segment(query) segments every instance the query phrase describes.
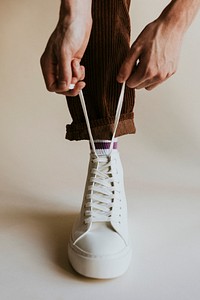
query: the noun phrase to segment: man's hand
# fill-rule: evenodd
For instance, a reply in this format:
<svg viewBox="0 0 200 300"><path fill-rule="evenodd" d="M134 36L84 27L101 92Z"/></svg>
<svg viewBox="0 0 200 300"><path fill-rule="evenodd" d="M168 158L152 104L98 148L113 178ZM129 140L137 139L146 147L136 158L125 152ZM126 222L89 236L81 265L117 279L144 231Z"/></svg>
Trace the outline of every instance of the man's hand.
<svg viewBox="0 0 200 300"><path fill-rule="evenodd" d="M133 44L127 56L120 69L117 79L120 83L126 81L128 87L139 89L144 88L148 90L151 90L171 76L176 72L182 43L183 35L192 22L200 7L200 0L172 0L168 6L163 11L159 17L153 22L146 26Z"/></svg>
<svg viewBox="0 0 200 300"><path fill-rule="evenodd" d="M148 90L151 90L171 76L176 72L178 63L182 40L182 35L175 30L171 30L166 26L160 20L156 20L145 27L145 28L133 44L128 55L123 64L119 72L117 79L120 82L127 81L127 87L139 89L144 88Z"/></svg>
<svg viewBox="0 0 200 300"><path fill-rule="evenodd" d="M85 4L83 8L83 0L79 1L71 1L74 6L76 3L76 12L72 16L68 13L65 14L66 8L61 5L61 9L60 18L55 30L50 37L45 50L40 61L43 74L46 86L49 91L69 96L76 96L80 90L84 88L85 84L83 80L85 76L85 71L84 66L81 66L80 63L88 43L92 26L91 11L91 5L89 5L90 0L87 1L88 5ZM71 83L76 85L73 90L69 91L69 86ZM87 12L83 13L83 9L89 9Z"/></svg>

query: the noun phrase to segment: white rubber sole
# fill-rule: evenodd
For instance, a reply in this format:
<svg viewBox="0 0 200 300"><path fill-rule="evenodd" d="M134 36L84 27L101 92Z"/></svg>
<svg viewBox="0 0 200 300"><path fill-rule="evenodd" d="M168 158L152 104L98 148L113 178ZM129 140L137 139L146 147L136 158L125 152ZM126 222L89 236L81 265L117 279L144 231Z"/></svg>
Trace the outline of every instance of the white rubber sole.
<svg viewBox="0 0 200 300"><path fill-rule="evenodd" d="M132 251L130 246L128 246L121 252L117 254L110 256L94 256L87 254L81 252L76 246L69 242L68 247L68 255L69 261L75 271L82 275L86 277L100 279L109 279L118 277L124 274L127 270L130 264L131 259L132 255Z"/></svg>

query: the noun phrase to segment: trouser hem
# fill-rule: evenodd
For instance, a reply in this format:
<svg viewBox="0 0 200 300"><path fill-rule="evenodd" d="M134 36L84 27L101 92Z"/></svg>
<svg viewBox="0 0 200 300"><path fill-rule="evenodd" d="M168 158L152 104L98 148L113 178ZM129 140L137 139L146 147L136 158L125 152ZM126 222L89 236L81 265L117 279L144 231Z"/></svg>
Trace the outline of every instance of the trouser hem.
<svg viewBox="0 0 200 300"><path fill-rule="evenodd" d="M101 119L93 121L91 119L90 123L92 134L94 139L104 139L108 140L112 138L114 126L114 119L116 119L111 117L106 119ZM77 140L89 140L89 136L87 128L86 123L76 123L76 125L73 121L71 124L66 125L66 134L65 138L70 141ZM134 122L134 114L133 112L131 113L123 114L121 115L117 130L115 136L118 137L124 135L131 134L135 134L136 130Z"/></svg>

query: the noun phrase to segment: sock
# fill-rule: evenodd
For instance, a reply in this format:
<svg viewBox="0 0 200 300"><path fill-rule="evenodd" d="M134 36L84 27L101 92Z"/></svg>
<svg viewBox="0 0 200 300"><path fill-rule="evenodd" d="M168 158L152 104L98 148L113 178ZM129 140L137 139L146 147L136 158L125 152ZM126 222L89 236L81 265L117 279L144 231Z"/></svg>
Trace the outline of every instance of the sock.
<svg viewBox="0 0 200 300"><path fill-rule="evenodd" d="M99 155L109 155L110 151L111 140L94 140L95 148L98 156ZM118 146L118 142L116 137L114 140L113 147L114 150L117 150ZM91 146L90 144L90 148L91 150Z"/></svg>

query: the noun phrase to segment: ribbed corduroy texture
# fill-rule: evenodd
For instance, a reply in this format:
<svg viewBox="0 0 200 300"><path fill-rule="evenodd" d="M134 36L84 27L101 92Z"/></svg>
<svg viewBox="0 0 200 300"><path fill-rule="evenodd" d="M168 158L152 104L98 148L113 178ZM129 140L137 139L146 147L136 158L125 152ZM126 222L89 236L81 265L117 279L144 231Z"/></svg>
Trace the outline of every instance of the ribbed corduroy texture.
<svg viewBox="0 0 200 300"><path fill-rule="evenodd" d="M93 26L88 46L81 63L86 67L86 86L83 90L94 139L109 139L112 137L114 118L121 88L121 84L117 83L116 77L120 67L130 47L130 23L129 12L130 0L93 0L92 10L93 18ZM70 113L73 121L71 125L66 125L66 138L70 140L76 140L89 139L85 122L79 98L78 96L72 98L68 97L67 101ZM135 128L133 118L133 111L135 94L133 89L126 88L125 97L120 120L116 135L117 136L135 132Z"/></svg>

